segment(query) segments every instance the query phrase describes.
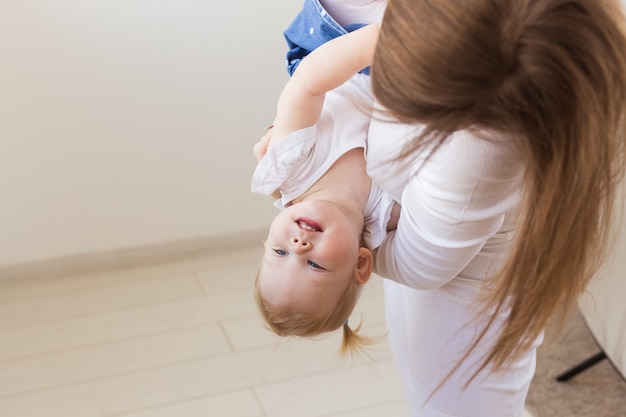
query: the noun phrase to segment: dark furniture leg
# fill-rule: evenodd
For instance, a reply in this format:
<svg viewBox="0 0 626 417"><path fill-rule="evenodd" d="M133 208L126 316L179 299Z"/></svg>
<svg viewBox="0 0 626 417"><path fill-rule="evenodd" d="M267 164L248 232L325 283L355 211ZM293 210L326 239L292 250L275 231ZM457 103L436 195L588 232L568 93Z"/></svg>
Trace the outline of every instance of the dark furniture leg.
<svg viewBox="0 0 626 417"><path fill-rule="evenodd" d="M569 370L563 373L556 377L557 382L565 382L573 377L606 358L606 354L602 351L595 355Z"/></svg>

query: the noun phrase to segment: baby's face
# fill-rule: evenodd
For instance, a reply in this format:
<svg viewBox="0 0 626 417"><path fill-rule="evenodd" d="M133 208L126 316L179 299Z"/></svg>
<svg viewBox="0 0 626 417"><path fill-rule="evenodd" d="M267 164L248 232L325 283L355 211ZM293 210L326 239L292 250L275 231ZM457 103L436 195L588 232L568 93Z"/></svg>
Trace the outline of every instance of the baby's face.
<svg viewBox="0 0 626 417"><path fill-rule="evenodd" d="M266 243L259 284L264 297L272 304L295 303L302 312L320 308L325 304L334 305L347 286L349 280L354 279L359 253L359 229L336 204L324 201L305 201L286 208L273 220Z"/></svg>

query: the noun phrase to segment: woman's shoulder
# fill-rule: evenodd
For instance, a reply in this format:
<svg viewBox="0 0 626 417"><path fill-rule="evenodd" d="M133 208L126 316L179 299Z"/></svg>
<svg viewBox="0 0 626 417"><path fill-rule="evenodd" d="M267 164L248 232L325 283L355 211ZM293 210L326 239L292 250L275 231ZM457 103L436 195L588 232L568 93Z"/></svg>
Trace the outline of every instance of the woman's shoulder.
<svg viewBox="0 0 626 417"><path fill-rule="evenodd" d="M409 182L435 183L448 189L462 189L473 188L479 182L516 182L521 173L524 164L516 151L514 140L492 132L465 130L455 132L439 147L427 146L408 157L399 157L404 148L421 133L422 126L372 120L369 133L367 161L369 174L375 182L398 200Z"/></svg>
<svg viewBox="0 0 626 417"><path fill-rule="evenodd" d="M432 158L433 163L445 166L450 175L469 175L476 170L476 175L501 177L517 176L523 165L522 160L518 152L514 139L499 133L490 131L468 129L455 132L437 149L426 156L429 162Z"/></svg>

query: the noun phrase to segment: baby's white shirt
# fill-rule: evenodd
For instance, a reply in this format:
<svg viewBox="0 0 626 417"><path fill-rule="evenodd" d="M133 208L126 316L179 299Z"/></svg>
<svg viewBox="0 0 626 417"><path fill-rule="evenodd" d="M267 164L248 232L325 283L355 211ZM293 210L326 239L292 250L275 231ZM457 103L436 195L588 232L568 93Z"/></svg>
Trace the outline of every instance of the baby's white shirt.
<svg viewBox="0 0 626 417"><path fill-rule="evenodd" d="M360 23L367 24L376 23L381 21L387 4L387 0L320 0L320 3L328 13L338 23L343 26Z"/></svg>
<svg viewBox="0 0 626 417"><path fill-rule="evenodd" d="M367 146L367 138L373 101L369 84L369 77L362 74L358 74L345 84L327 94L320 120L315 125L293 132L270 148L258 164L252 178L252 192L270 196L276 189L280 191L282 197L275 202L276 207L282 210L292 201L304 193L327 172L330 167L345 153L356 148L362 148L365 154ZM392 197L373 184L364 212L364 223L363 238L368 248L373 249L379 246L386 235L386 228L390 218L394 202Z"/></svg>

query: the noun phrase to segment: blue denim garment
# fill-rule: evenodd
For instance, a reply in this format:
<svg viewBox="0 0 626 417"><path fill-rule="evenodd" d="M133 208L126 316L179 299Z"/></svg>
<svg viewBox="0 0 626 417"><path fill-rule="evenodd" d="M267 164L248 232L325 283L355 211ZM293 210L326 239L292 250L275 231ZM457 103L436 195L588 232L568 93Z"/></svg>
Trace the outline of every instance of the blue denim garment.
<svg viewBox="0 0 626 417"><path fill-rule="evenodd" d="M355 24L343 27L334 20L326 11L318 0L305 0L303 8L296 16L284 33L289 49L286 56L286 64L289 75L292 75L295 70L302 59L312 51L324 43L334 38L352 31L364 26L366 24ZM369 67L359 72L369 75Z"/></svg>

